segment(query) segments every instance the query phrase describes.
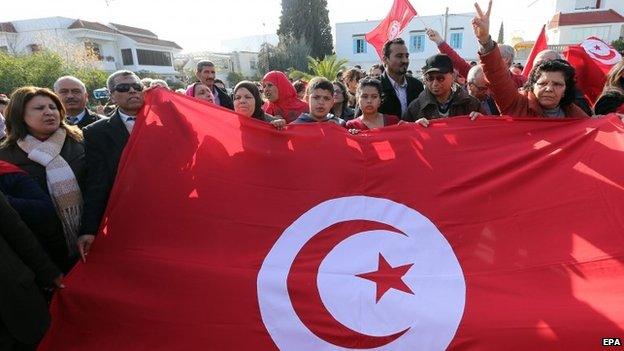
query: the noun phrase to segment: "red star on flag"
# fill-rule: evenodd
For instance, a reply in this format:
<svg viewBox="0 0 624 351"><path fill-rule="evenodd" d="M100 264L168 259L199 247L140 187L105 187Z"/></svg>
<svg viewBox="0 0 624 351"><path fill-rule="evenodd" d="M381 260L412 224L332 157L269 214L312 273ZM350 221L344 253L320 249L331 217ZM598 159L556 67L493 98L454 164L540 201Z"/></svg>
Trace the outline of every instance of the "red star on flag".
<svg viewBox="0 0 624 351"><path fill-rule="evenodd" d="M376 297L376 302L379 302L385 293L392 288L401 291L414 295L412 289L401 279L414 264L410 264L396 267L392 267L387 261L384 256L380 253L378 267L377 271L359 274L355 275L358 277L369 280L375 283L377 288Z"/></svg>

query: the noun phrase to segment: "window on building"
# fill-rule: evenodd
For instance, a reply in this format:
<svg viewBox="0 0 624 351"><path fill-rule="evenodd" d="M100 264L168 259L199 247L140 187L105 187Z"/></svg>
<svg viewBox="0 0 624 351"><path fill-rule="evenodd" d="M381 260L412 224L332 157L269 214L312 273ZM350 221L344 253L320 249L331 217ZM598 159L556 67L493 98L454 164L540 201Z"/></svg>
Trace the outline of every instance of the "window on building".
<svg viewBox="0 0 624 351"><path fill-rule="evenodd" d="M575 10L598 9L600 6L600 0L575 0Z"/></svg>
<svg viewBox="0 0 624 351"><path fill-rule="evenodd" d="M424 31L416 31L410 33L409 51L413 53L422 52L424 51L425 45L425 36Z"/></svg>
<svg viewBox="0 0 624 351"><path fill-rule="evenodd" d="M451 32L450 35L450 41L449 43L452 48L456 49L460 49L462 48L463 38L463 32Z"/></svg>
<svg viewBox="0 0 624 351"><path fill-rule="evenodd" d="M598 38L604 41L608 41L610 37L610 32L611 26L597 26L595 27L589 27L573 28L571 31L572 42L576 43L584 41L587 37L593 36Z"/></svg>
<svg viewBox="0 0 624 351"><path fill-rule="evenodd" d="M132 65L134 64L132 52L132 49L122 49L121 51L122 55L122 59L123 65Z"/></svg>
<svg viewBox="0 0 624 351"><path fill-rule="evenodd" d="M88 58L96 60L103 60L103 56L101 55L100 46L99 44L92 42L85 42L85 50Z"/></svg>
<svg viewBox="0 0 624 351"><path fill-rule="evenodd" d="M172 64L171 56L170 52L168 52L149 50L137 49L137 57L139 65L164 66L171 66Z"/></svg>
<svg viewBox="0 0 624 351"><path fill-rule="evenodd" d="M358 36L353 36L353 53L355 54L366 53L367 51L367 44L365 40L364 36L360 35Z"/></svg>
<svg viewBox="0 0 624 351"><path fill-rule="evenodd" d="M257 62L254 60L250 60L250 69L252 70L256 70L257 68Z"/></svg>

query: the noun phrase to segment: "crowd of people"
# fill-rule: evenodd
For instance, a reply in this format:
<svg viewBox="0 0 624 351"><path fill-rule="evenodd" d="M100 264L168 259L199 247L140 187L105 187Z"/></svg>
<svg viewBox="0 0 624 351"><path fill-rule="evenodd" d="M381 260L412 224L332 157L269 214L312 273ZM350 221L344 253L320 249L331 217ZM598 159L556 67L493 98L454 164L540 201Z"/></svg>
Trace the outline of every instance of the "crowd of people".
<svg viewBox="0 0 624 351"><path fill-rule="evenodd" d="M116 175L120 157L134 126L136 117L143 105L145 90L155 86L168 87L163 80L142 80L132 71L118 71L108 76L107 85L114 108L108 117L88 109L88 93L84 83L72 76L59 77L51 89L29 86L18 88L10 96L0 95L1 136L0 157L0 215L3 219L0 240L0 265L1 269L0 350L33 350L45 332L49 322L47 303L53 291L63 287L61 279L79 260L86 261L92 244L96 237ZM428 38L437 45L440 53L426 59L421 80L408 73L409 51L401 37L388 41L383 48L382 63L373 65L367 73L357 66L342 72L333 81L320 77L292 83L284 72L268 72L260 82L242 81L235 86L230 96L222 82L216 79L215 65L208 60L197 63L196 82L179 92L192 98L233 110L245 118L255 118L283 131L290 124L333 122L352 134L402 123L416 123L426 128L432 119L465 115L475 119L482 115L498 115L552 118L578 118L599 117L611 112L624 113L624 61L615 65L608 76L604 91L592 109L575 83L575 69L555 52L547 50L538 55L527 79L520 74L521 67L513 64L513 48L493 42L489 30L490 9L484 12L477 6L477 15L473 20L473 29L479 43L479 63L465 61L432 29L427 30Z"/></svg>

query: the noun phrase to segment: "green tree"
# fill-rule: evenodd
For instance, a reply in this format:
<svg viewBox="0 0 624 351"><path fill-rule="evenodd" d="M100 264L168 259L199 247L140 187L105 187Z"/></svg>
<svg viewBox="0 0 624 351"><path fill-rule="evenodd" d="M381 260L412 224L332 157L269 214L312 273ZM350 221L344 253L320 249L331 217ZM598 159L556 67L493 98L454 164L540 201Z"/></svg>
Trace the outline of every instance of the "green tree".
<svg viewBox="0 0 624 351"><path fill-rule="evenodd" d="M30 85L42 87L53 88L53 83L60 77L64 75L73 75L82 80L85 84L89 92L97 88L104 87L108 74L103 71L86 64L79 64L75 61L67 61L60 54L45 50L34 54L16 55L0 52L0 92L9 94L19 87Z"/></svg>
<svg viewBox="0 0 624 351"><path fill-rule="evenodd" d="M624 51L624 37L620 37L620 38L612 42L611 44L618 52L623 53Z"/></svg>
<svg viewBox="0 0 624 351"><path fill-rule="evenodd" d="M227 80L231 87L234 87L236 84L245 79L245 78L241 73L235 72L229 72L227 78Z"/></svg>
<svg viewBox="0 0 624 351"><path fill-rule="evenodd" d="M331 81L335 79L338 72L346 68L348 60L342 59L338 59L334 54L326 57L322 60L318 60L312 57L308 57L309 63L309 73L304 72L297 70L292 71L289 76L292 80L301 79L309 80L313 77L317 76L324 77Z"/></svg>
<svg viewBox="0 0 624 351"><path fill-rule="evenodd" d="M504 44L504 25L502 21L499 29L498 38L497 42L500 44Z"/></svg>
<svg viewBox="0 0 624 351"><path fill-rule="evenodd" d="M280 18L280 24L277 33L281 38L293 38L297 40L304 38L310 47L310 55L315 58L319 59L333 53L333 41L329 19L327 5L327 0L282 0L282 12Z"/></svg>

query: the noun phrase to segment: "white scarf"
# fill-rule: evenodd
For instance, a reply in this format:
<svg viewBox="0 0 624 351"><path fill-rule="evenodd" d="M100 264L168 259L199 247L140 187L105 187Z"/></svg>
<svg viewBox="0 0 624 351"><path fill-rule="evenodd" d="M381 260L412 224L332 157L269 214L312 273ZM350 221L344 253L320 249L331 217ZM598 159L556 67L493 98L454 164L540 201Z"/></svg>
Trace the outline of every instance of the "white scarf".
<svg viewBox="0 0 624 351"><path fill-rule="evenodd" d="M80 189L74 173L69 165L60 154L63 145L66 137L66 130L63 128L58 128L48 139L43 142L28 134L24 139L18 140L17 144L21 149L27 153L29 159L45 167L46 173L46 180L49 192L63 226L66 243L68 248L69 256L72 257L77 254L77 235L80 228L80 223L83 207L83 201Z"/></svg>

